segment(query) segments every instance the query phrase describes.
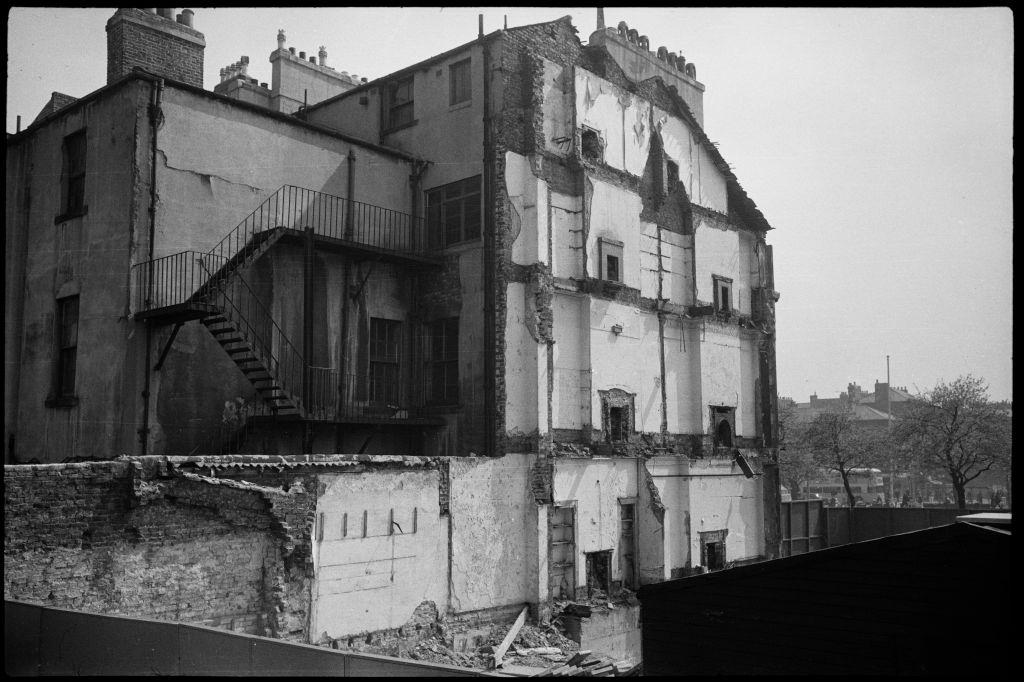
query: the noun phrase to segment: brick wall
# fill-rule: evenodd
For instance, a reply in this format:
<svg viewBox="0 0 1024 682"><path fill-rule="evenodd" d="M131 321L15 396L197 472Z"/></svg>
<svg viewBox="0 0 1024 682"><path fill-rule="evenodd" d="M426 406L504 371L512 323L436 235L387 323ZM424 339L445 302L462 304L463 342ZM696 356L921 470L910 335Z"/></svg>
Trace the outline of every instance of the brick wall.
<svg viewBox="0 0 1024 682"><path fill-rule="evenodd" d="M205 41L201 33L176 22L138 9L122 8L107 22L107 83L130 73L136 66L169 79L202 88L203 84L203 65Z"/></svg>
<svg viewBox="0 0 1024 682"><path fill-rule="evenodd" d="M308 544L302 526L313 497L302 485L288 490L169 471L156 457L145 460L6 466L4 473L5 521L4 598L87 611L138 616L223 627L243 632L305 641L309 599Z"/></svg>

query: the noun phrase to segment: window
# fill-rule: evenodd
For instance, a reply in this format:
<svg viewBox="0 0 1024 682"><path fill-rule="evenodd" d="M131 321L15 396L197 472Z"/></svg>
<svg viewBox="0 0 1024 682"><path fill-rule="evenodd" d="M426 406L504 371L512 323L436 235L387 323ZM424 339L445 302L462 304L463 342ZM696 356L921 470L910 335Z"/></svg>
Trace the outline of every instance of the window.
<svg viewBox="0 0 1024 682"><path fill-rule="evenodd" d="M604 151L604 144L598 131L584 127L581 133L581 152L584 159L594 162L599 162L603 161Z"/></svg>
<svg viewBox="0 0 1024 682"><path fill-rule="evenodd" d="M600 274L600 278L608 281L618 282L622 282L622 258L623 246L622 242L600 238L598 243L599 249L599 257L601 270Z"/></svg>
<svg viewBox="0 0 1024 682"><path fill-rule="evenodd" d="M62 209L65 216L81 215L84 211L84 194L86 163L86 138L85 129L65 137L63 147L62 172Z"/></svg>
<svg viewBox="0 0 1024 682"><path fill-rule="evenodd" d="M714 531L700 532L701 556L701 563L709 572L726 568L726 537L728 532L727 528L722 530Z"/></svg>
<svg viewBox="0 0 1024 682"><path fill-rule="evenodd" d="M575 599L575 506L571 504L553 505L549 519L549 550L548 561L549 583L549 596L554 599Z"/></svg>
<svg viewBox="0 0 1024 682"><path fill-rule="evenodd" d="M732 279L719 276L713 274L714 296L714 307L716 312L729 314L733 309L731 298Z"/></svg>
<svg viewBox="0 0 1024 682"><path fill-rule="evenodd" d="M735 428L735 408L727 406L711 406L711 427L714 438L714 447L730 448L734 446Z"/></svg>
<svg viewBox="0 0 1024 682"><path fill-rule="evenodd" d="M400 352L401 322L387 319L370 318L370 343L368 384L370 402L398 405L399 400L400 372Z"/></svg>
<svg viewBox="0 0 1024 682"><path fill-rule="evenodd" d="M469 101L471 100L471 59L466 59L449 66L449 72L450 94L450 105L454 105Z"/></svg>
<svg viewBox="0 0 1024 682"><path fill-rule="evenodd" d="M612 550L603 550L602 551L590 552L585 553L586 561L586 580L588 596L597 599L609 598L611 591L611 564Z"/></svg>
<svg viewBox="0 0 1024 682"><path fill-rule="evenodd" d="M431 403L443 405L454 404L458 402L459 387L458 382L458 361L459 317L436 320L431 324L429 337L430 347L428 354L430 367L428 376L430 384L428 395Z"/></svg>
<svg viewBox="0 0 1024 682"><path fill-rule="evenodd" d="M635 563L635 535L634 531L635 521L635 498L630 498L628 502L621 499L619 500L620 512L620 532L619 549L621 576L623 586L635 590L637 586Z"/></svg>
<svg viewBox="0 0 1024 682"><path fill-rule="evenodd" d="M630 394L618 388L598 391L601 402L604 439L608 443L628 441L634 430L633 423L635 394Z"/></svg>
<svg viewBox="0 0 1024 682"><path fill-rule="evenodd" d="M433 244L447 246L461 242L479 238L481 233L481 201L480 176L478 175L431 190L427 194L428 227Z"/></svg>
<svg viewBox="0 0 1024 682"><path fill-rule="evenodd" d="M413 115L413 88L414 78L411 76L394 82L389 85L389 97L388 128L395 128L404 126L414 122Z"/></svg>
<svg viewBox="0 0 1024 682"><path fill-rule="evenodd" d="M73 296L57 300L58 344L57 375L55 396L58 400L75 397L75 388L79 311L79 296Z"/></svg>
<svg viewBox="0 0 1024 682"><path fill-rule="evenodd" d="M670 160L666 160L666 170L667 190L672 191L679 182L679 165Z"/></svg>

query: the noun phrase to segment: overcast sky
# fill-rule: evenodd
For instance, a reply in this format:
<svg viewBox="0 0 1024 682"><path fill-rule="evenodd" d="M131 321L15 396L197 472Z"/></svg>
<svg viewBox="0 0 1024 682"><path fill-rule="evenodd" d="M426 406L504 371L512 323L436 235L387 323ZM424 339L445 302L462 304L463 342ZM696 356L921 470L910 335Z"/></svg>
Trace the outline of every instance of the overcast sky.
<svg viewBox="0 0 1024 682"><path fill-rule="evenodd" d="M652 50L663 44L696 65L698 80L705 84L705 128L770 223L778 291L778 393L805 402L811 393L832 398L853 381L870 391L876 379L884 382L889 354L893 384L920 390L969 372L987 379L993 399L1012 399L1012 202L1013 15L1008 8L878 9L606 8L606 22L614 27L621 19L650 39ZM205 34L205 87L210 90L219 80L219 69L249 55L251 75L267 82L278 29L286 30L287 44L312 56L324 44L331 67L373 79L476 38L481 11L485 31L540 22L570 14L584 43L596 27L594 8L460 8L197 9L193 26ZM114 9L14 8L9 12L7 131L13 133L17 114L27 126L55 91L81 97L106 84L105 23Z"/></svg>

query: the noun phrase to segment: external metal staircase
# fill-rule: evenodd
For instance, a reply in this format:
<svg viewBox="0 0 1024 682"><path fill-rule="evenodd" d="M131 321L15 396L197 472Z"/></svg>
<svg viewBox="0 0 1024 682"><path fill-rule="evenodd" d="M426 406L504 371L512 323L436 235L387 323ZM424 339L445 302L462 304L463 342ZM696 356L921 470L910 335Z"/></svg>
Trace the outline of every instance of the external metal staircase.
<svg viewBox="0 0 1024 682"><path fill-rule="evenodd" d="M357 395L358 378L330 368L310 367L242 275L242 271L282 239L315 239L319 247L353 253L366 258L421 265L438 265L426 238L423 221L410 215L302 188L286 185L273 194L208 252L184 251L137 264L132 270L135 293L135 317L156 324L181 324L198 319L257 390L263 404L247 406L246 417L274 415L317 421L366 421L366 411L352 403L351 397ZM408 409L394 409L390 415L373 412L374 420L409 419ZM237 432L227 439L228 444L239 439Z"/></svg>

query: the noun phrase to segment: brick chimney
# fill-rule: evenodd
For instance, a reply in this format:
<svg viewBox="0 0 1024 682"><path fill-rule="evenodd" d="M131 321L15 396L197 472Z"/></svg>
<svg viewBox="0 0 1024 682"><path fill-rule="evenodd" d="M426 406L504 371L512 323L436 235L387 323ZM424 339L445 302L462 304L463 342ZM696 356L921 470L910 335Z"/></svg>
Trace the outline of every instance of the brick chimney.
<svg viewBox="0 0 1024 682"><path fill-rule="evenodd" d="M174 8L160 8L157 12L151 9L121 8L106 23L108 56L107 73L107 83L130 73L136 66L166 78L202 88L203 84L203 64L205 41L203 34L191 27L194 12L185 8L175 21Z"/></svg>

